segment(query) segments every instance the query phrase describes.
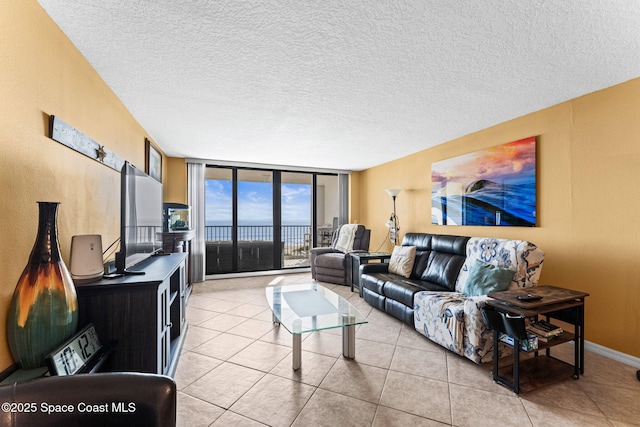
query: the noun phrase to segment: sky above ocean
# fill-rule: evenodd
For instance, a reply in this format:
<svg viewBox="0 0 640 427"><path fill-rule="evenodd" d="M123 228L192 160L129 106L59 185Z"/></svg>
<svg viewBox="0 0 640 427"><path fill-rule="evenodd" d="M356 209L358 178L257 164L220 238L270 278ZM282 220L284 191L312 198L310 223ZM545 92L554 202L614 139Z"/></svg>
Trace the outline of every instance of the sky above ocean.
<svg viewBox="0 0 640 427"><path fill-rule="evenodd" d="M239 225L273 225L273 184L269 182L252 182L238 181L238 219ZM311 221L311 185L305 184L290 184L286 183L281 185L282 225L309 225ZM231 225L232 219L232 184L230 180L205 180L205 197L206 225Z"/></svg>

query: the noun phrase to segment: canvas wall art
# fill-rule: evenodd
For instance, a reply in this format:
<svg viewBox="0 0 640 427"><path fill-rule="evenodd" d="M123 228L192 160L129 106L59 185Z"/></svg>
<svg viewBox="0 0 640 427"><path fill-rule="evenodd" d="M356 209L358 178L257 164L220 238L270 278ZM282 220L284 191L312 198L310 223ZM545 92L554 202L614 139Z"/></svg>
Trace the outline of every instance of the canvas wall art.
<svg viewBox="0 0 640 427"><path fill-rule="evenodd" d="M516 141L433 163L431 172L432 186L432 223L443 225L521 226L536 226L536 137L530 137Z"/></svg>

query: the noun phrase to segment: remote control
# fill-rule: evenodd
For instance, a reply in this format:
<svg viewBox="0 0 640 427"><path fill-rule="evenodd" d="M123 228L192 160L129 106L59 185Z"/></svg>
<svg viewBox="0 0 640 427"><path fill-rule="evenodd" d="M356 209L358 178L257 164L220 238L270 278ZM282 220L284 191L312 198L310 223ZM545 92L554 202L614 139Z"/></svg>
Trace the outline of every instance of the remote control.
<svg viewBox="0 0 640 427"><path fill-rule="evenodd" d="M527 294L525 295L521 295L517 296L517 299L523 301L533 301L537 300L542 299L542 296L538 295L531 294Z"/></svg>

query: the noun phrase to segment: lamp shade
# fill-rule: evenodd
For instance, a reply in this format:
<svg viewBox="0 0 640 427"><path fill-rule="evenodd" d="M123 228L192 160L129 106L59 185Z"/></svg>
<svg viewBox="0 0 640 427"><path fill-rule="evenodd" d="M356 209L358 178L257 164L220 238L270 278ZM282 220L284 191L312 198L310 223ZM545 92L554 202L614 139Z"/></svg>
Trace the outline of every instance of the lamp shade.
<svg viewBox="0 0 640 427"><path fill-rule="evenodd" d="M386 189L385 191L392 197L395 197L403 190L399 189Z"/></svg>

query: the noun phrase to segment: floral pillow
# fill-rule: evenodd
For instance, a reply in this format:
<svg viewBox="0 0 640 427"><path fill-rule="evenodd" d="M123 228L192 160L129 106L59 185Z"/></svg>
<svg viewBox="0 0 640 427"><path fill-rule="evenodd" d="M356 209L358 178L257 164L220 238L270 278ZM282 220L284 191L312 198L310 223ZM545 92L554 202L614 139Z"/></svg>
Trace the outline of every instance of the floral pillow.
<svg viewBox="0 0 640 427"><path fill-rule="evenodd" d="M416 246L395 246L389 261L389 266L388 271L391 273L397 274L406 278L410 278L416 254Z"/></svg>

